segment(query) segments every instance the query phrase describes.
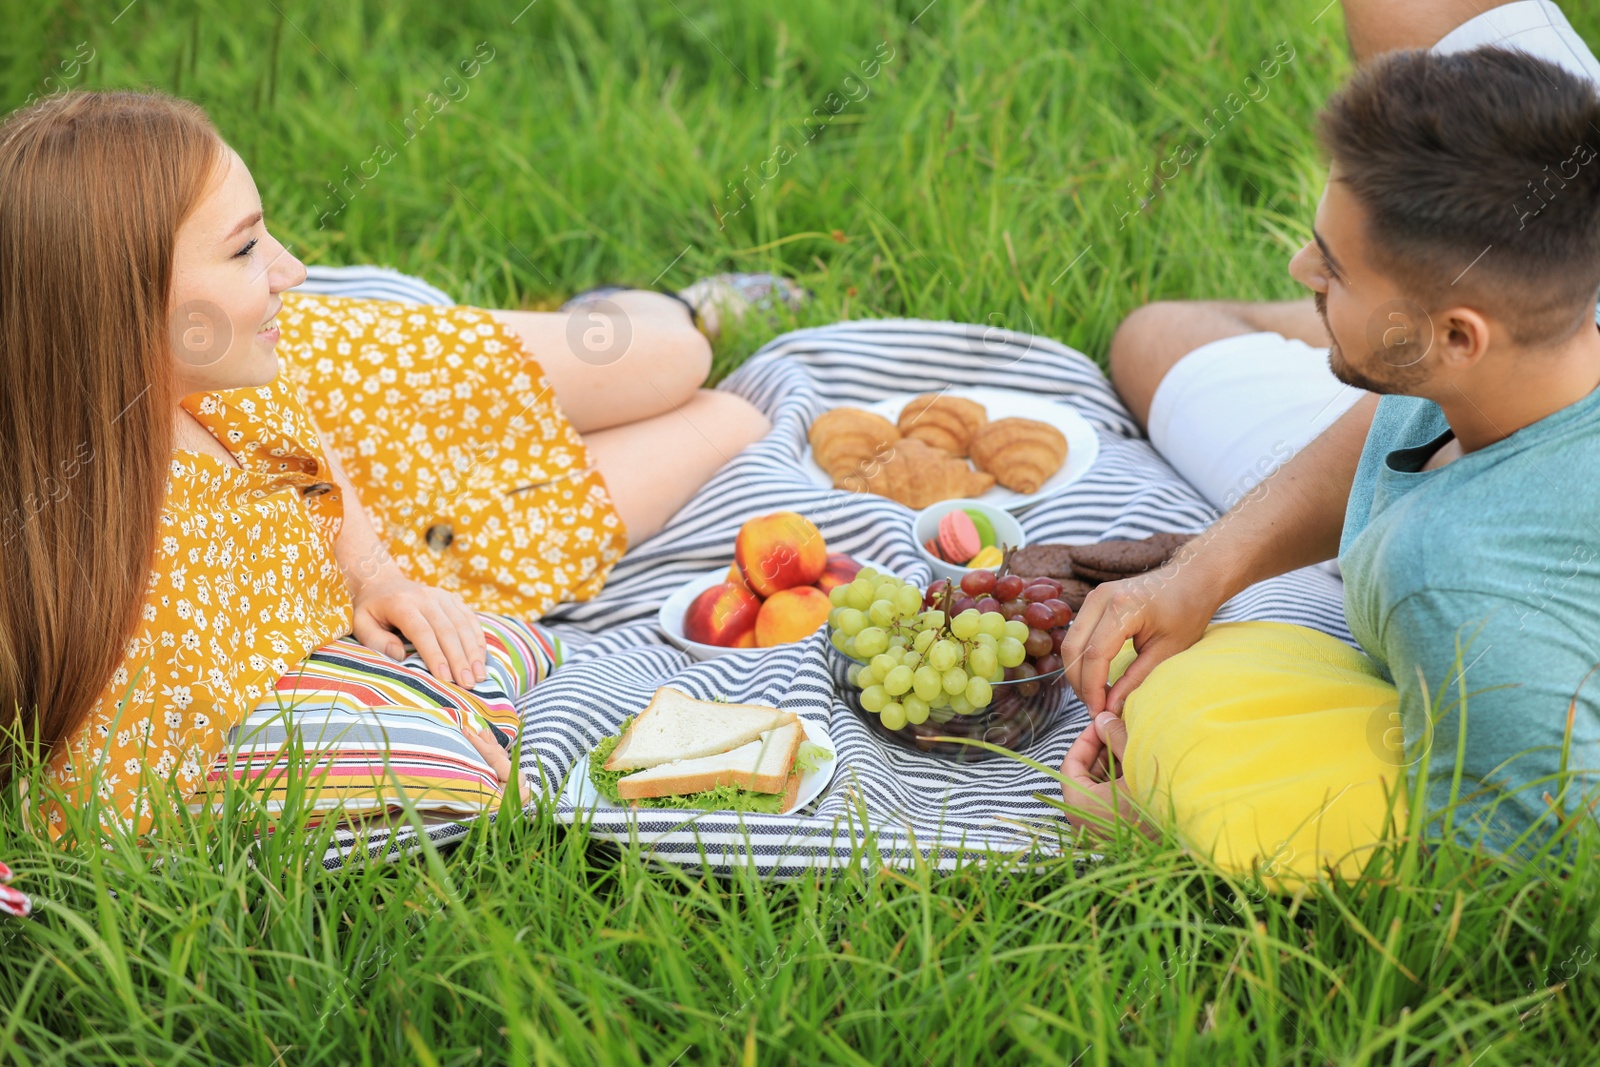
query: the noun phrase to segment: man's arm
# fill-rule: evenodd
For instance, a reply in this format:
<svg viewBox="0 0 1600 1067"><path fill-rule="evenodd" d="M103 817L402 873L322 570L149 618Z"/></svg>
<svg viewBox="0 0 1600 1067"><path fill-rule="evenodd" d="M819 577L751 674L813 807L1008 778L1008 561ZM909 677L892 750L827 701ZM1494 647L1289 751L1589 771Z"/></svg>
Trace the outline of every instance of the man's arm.
<svg viewBox="0 0 1600 1067"><path fill-rule="evenodd" d="M1196 643L1220 605L1252 584L1335 556L1354 477L1377 402L1376 397L1366 396L1157 572L1100 586L1088 596L1060 649L1069 682L1095 715L1107 708L1119 713L1127 696L1158 663ZM1132 640L1139 655L1108 692L1106 684L1110 665L1128 639Z"/></svg>
<svg viewBox="0 0 1600 1067"><path fill-rule="evenodd" d="M1356 62L1363 63L1380 53L1402 49L1428 49L1449 33L1483 12L1503 5L1507 0L1405 0L1404 4L1390 0L1344 0L1343 6L1349 43Z"/></svg>

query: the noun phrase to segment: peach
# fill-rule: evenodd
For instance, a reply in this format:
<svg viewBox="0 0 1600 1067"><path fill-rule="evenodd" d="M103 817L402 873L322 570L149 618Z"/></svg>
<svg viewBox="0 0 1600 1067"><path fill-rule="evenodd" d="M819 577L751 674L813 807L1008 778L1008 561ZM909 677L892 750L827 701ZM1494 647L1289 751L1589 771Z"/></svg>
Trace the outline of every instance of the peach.
<svg viewBox="0 0 1600 1067"><path fill-rule="evenodd" d="M827 555L824 539L815 525L797 513L785 511L747 520L738 532L734 547L735 561L750 591L764 599L783 589L812 585L820 578L826 565Z"/></svg>
<svg viewBox="0 0 1600 1067"><path fill-rule="evenodd" d="M776 592L762 604L755 626L756 644L764 648L801 640L813 633L826 622L831 608L828 596L812 586L798 586Z"/></svg>
<svg viewBox="0 0 1600 1067"><path fill-rule="evenodd" d="M729 581L708 588L692 601L685 613L683 624L684 636L690 640L721 647L750 648L756 645L756 624L763 602L747 590Z"/></svg>
<svg viewBox="0 0 1600 1067"><path fill-rule="evenodd" d="M748 587L736 564L730 564L725 581L748 591Z"/></svg>
<svg viewBox="0 0 1600 1067"><path fill-rule="evenodd" d="M841 553L830 553L826 558L825 569L814 586L826 594L836 587L851 582L863 566L848 555Z"/></svg>

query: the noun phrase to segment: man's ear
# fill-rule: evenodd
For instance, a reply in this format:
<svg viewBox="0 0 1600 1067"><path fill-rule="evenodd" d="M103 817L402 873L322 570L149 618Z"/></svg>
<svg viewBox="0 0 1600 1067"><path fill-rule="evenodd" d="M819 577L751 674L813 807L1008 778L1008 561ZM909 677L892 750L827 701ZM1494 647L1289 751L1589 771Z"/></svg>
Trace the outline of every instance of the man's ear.
<svg viewBox="0 0 1600 1067"><path fill-rule="evenodd" d="M1432 315L1434 331L1433 347L1441 366L1455 372L1466 371L1477 365L1490 346L1492 330L1489 320L1480 312L1470 307L1457 306Z"/></svg>

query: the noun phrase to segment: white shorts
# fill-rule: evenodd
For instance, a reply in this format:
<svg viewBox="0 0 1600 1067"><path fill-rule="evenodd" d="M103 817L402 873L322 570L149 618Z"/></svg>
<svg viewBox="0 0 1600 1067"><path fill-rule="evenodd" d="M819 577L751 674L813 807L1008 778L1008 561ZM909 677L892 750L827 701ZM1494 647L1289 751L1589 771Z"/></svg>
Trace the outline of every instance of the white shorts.
<svg viewBox="0 0 1600 1067"><path fill-rule="evenodd" d="M1274 333L1255 333L1221 340L1198 348L1178 362L1156 388L1149 417L1149 436L1156 449L1219 510L1225 510L1333 422L1364 394L1335 380L1327 365L1327 351ZM1490 44L1522 50L1600 84L1600 63L1552 0L1519 0L1486 10L1447 35L1435 45L1436 52L1455 53Z"/></svg>
<svg viewBox="0 0 1600 1067"><path fill-rule="evenodd" d="M1190 484L1220 510L1224 512L1342 415L1365 394L1336 380L1327 366L1327 348L1316 348L1276 333L1262 332L1222 339L1197 348L1173 366L1154 391L1147 432L1153 445Z"/></svg>

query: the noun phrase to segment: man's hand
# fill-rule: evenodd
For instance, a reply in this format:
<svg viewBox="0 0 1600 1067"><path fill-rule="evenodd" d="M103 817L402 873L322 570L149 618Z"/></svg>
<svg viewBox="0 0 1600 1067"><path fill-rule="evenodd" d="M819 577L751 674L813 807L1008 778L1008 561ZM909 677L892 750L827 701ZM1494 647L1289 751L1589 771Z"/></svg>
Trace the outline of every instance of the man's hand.
<svg viewBox="0 0 1600 1067"><path fill-rule="evenodd" d="M402 637L413 645L430 672L440 680L470 687L486 679L486 642L480 621L460 596L407 579L394 568L353 588L354 636L365 646L400 662L405 655Z"/></svg>
<svg viewBox="0 0 1600 1067"><path fill-rule="evenodd" d="M1121 764L1127 741L1126 725L1120 717L1105 711L1088 725L1069 749L1062 764L1063 796L1071 811L1066 817L1075 827L1103 833L1108 823L1126 822L1151 838L1158 836L1139 816L1128 799ZM1117 776L1111 779L1111 763L1115 760Z"/></svg>
<svg viewBox="0 0 1600 1067"><path fill-rule="evenodd" d="M1216 599L1216 589L1199 566L1187 565L1188 551L1158 570L1122 581L1103 584L1091 591L1066 634L1060 653L1066 669L1066 679L1095 716L1107 711L1120 715L1127 697L1160 662L1198 642L1221 602ZM1111 664L1130 638L1139 654L1120 679L1107 691L1107 681Z"/></svg>

